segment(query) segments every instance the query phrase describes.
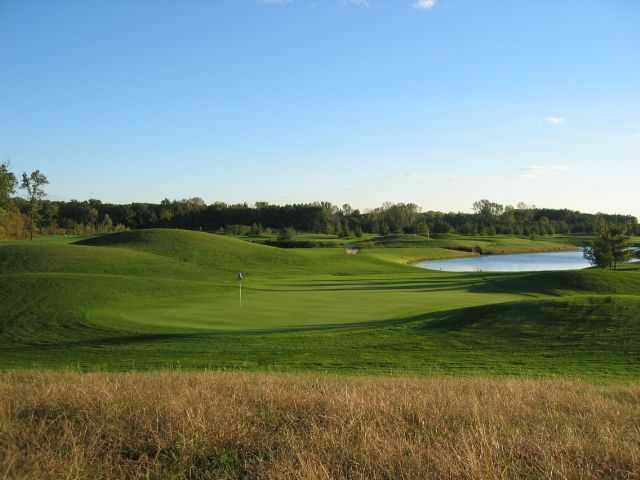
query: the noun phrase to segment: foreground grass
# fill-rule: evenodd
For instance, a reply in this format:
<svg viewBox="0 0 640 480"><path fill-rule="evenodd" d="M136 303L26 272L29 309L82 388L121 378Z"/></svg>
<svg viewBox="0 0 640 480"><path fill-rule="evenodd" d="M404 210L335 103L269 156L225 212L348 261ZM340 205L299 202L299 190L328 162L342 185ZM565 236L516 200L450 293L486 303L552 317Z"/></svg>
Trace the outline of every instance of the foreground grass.
<svg viewBox="0 0 640 480"><path fill-rule="evenodd" d="M229 373L82 374L33 372L0 375L0 474L3 478L66 479L223 479L250 478L307 479L346 478L357 479L442 478L473 479L636 479L640 470L640 386L600 386L562 381L455 379L357 379Z"/></svg>

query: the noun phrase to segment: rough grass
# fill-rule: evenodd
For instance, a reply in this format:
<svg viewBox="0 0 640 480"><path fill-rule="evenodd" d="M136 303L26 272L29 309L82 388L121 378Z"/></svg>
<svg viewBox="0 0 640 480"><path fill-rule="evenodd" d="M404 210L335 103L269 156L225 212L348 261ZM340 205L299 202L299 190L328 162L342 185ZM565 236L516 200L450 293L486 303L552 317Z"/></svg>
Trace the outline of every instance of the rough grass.
<svg viewBox="0 0 640 480"><path fill-rule="evenodd" d="M455 379L341 379L229 373L82 374L64 373L23 373L0 375L0 477L5 478L46 479L322 479L333 478L368 479L640 479L640 386L602 386L562 381Z"/></svg>

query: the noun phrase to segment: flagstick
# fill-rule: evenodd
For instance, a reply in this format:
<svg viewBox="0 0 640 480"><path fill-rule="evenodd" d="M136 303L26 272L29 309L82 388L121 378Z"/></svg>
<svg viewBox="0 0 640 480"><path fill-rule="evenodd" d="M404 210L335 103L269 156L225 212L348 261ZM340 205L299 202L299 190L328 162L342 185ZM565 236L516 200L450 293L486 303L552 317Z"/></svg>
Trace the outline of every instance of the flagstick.
<svg viewBox="0 0 640 480"><path fill-rule="evenodd" d="M237 277L237 279L239 283L239 302L241 308L242 306L242 282L244 278L244 274L242 272L238 272Z"/></svg>

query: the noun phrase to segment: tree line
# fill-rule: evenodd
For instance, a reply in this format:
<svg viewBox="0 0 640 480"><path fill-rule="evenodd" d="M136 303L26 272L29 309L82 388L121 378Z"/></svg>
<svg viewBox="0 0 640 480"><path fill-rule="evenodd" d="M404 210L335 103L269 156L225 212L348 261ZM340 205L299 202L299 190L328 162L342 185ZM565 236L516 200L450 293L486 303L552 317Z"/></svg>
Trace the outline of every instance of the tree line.
<svg viewBox="0 0 640 480"><path fill-rule="evenodd" d="M51 201L46 199L45 187L48 183L46 176L37 170L29 174L23 173L20 182L7 163L0 163L0 238L27 238L35 233L52 234L85 234L154 227L179 228L245 235L261 235L283 230L332 234L344 237L373 233L385 235L403 233L425 235L452 233L467 235L484 235L507 234L525 236L561 234L597 234L601 222L620 227L630 234L640 234L637 217L623 215L593 215L565 209L548 209L522 204L511 206L483 200L474 203L472 213L427 211L412 203L386 203L372 210L363 212L347 204L339 206L326 202L285 205L276 205L260 201L253 205L216 202L209 205L199 197L180 200L163 200L159 203L110 204L94 199L83 201ZM24 197L15 196L18 191L24 192Z"/></svg>

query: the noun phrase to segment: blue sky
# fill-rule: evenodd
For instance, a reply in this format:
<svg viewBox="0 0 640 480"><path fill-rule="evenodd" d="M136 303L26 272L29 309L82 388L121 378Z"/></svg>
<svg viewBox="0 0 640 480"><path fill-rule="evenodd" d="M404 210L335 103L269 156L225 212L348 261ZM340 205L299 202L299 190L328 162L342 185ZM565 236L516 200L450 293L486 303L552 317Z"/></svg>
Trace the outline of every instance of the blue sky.
<svg viewBox="0 0 640 480"><path fill-rule="evenodd" d="M260 0L109 0L0 0L0 160L10 160L15 171L42 169L49 177L51 199L94 198L116 202L147 201L200 196L209 202L271 201L277 203L323 200L369 209L387 201L412 201L427 209L468 211L477 199L640 215L640 2L633 0L541 0L537 1L473 0Z"/></svg>

